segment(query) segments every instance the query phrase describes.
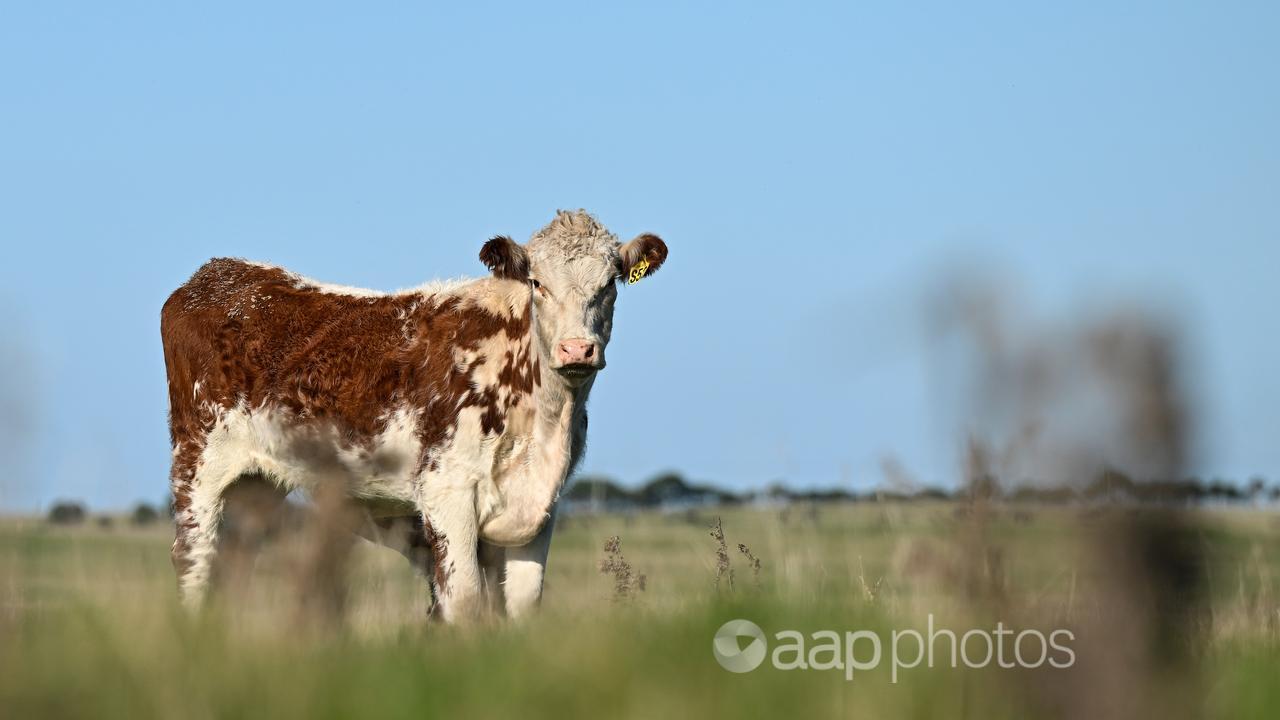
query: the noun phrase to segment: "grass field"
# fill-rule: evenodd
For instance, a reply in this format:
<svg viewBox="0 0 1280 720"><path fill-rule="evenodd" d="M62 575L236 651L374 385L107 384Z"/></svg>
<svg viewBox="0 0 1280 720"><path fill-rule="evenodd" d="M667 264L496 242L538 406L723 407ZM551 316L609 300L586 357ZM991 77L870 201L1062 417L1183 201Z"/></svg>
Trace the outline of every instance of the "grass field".
<svg viewBox="0 0 1280 720"><path fill-rule="evenodd" d="M1179 525L1181 541L1194 544L1194 581L1176 586L1191 599L1170 606L1158 586L1126 578L1126 540L1131 512L994 505L976 513L962 504L866 504L562 518L554 541L543 609L530 622L457 628L426 621L426 589L398 555L361 543L352 557L348 608L340 627L303 622L292 612L286 549L264 554L243 597L191 619L177 607L165 528L58 528L13 518L0 524L0 715L7 717L381 717L759 717L1128 717L1275 717L1280 710L1280 517L1258 510L1196 510ZM989 630L998 622L1021 629L1071 628L1076 662L1068 669L901 667L894 683L888 644L894 630L925 629L930 614L939 627ZM885 640L885 661L848 679L841 670L777 670L767 661L753 672L734 674L720 668L710 650L717 627L734 618L748 618L764 628L772 652L778 631L871 630ZM618 600L614 578L598 570L606 540L613 535L644 588ZM708 525L721 514L734 576L716 586L717 556ZM757 577L736 546L743 542L762 563Z"/></svg>

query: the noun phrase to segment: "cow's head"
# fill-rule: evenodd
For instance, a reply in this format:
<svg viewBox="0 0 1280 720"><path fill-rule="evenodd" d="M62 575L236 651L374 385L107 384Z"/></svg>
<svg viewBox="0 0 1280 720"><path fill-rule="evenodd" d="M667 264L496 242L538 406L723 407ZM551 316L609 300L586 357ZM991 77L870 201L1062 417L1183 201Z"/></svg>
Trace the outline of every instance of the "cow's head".
<svg viewBox="0 0 1280 720"><path fill-rule="evenodd" d="M495 276L527 283L533 298L535 334L542 359L572 385L581 384L605 366L605 348L610 339L617 288L621 282L634 281L658 271L668 255L665 243L655 235L645 233L623 244L585 211L572 212L558 211L556 218L523 246L506 237L496 237L485 244L479 257Z"/></svg>

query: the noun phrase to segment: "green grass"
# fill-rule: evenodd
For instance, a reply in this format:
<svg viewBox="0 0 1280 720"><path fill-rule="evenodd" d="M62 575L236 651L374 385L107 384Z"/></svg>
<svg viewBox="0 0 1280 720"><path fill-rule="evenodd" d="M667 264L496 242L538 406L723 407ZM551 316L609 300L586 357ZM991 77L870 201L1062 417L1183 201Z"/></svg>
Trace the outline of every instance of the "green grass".
<svg viewBox="0 0 1280 720"><path fill-rule="evenodd" d="M1017 717L1079 714L1092 694L1112 693L1108 708L1130 702L1187 717L1274 717L1280 710L1280 635L1276 599L1280 597L1280 525L1274 515L1248 511L1198 511L1191 530L1205 557L1204 599L1194 632L1204 639L1187 659L1174 665L1149 657L1150 669L1115 660L1125 647L1122 635L1108 636L1125 584L1107 571L1109 523L1069 509L996 508L994 520L977 526L949 504L863 505L787 511L736 509L722 513L735 571L735 590L715 592L715 547L706 527L715 514L570 517L557 528L542 612L526 623L457 628L425 621L426 589L395 554L361 544L352 562L350 607L341 628L302 625L290 612L285 551L264 555L247 599L191 619L177 607L166 530L58 528L17 520L0 524L0 717L309 717L678 717L705 716ZM722 622L743 616L767 631L873 630L887 641L893 629L923 628L929 614L951 629L990 628L997 620L1022 628L1071 627L1077 634L1078 666L1069 670L909 669L892 684L888 661L847 681L841 671L778 671L768 665L739 676L722 670L711 655L711 639ZM605 538L619 534L626 558L646 579L646 590L630 600L614 600L612 580L596 570ZM746 543L764 563L758 587L735 545ZM1129 679L1116 690L1117 673Z"/></svg>

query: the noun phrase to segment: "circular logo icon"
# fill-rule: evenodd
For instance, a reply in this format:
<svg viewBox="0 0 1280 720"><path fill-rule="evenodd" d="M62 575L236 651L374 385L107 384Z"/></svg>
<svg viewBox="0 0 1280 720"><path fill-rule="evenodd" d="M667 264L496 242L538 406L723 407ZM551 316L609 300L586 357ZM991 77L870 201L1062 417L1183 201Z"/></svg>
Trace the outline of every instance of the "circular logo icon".
<svg viewBox="0 0 1280 720"><path fill-rule="evenodd" d="M722 668L733 673L745 673L756 669L764 659L767 652L767 646L764 633L760 627L751 621L743 619L736 619L727 622L719 628L713 640L713 654ZM749 642L744 647L740 642L740 638L749 638Z"/></svg>

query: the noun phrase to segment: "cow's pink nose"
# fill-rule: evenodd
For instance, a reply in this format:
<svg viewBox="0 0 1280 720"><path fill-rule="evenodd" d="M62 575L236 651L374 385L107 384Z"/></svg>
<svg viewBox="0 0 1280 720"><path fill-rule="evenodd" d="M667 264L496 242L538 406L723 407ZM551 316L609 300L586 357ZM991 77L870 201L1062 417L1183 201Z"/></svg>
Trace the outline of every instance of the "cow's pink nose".
<svg viewBox="0 0 1280 720"><path fill-rule="evenodd" d="M596 346L594 342L582 339L568 339L560 342L558 346L558 358L560 362L567 365L578 364L594 364L596 356Z"/></svg>

